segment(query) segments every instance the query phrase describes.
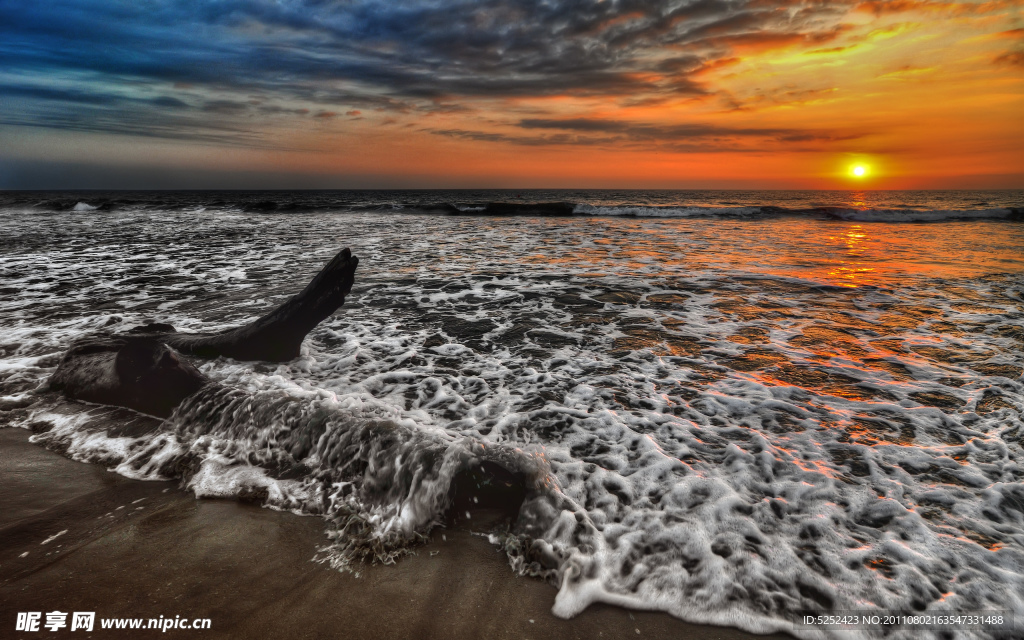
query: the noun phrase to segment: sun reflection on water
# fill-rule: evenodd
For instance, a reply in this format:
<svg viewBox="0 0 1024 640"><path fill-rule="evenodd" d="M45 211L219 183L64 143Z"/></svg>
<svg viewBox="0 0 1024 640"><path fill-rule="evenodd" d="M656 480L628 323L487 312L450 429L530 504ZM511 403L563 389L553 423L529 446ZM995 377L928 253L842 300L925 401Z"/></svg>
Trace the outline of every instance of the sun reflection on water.
<svg viewBox="0 0 1024 640"><path fill-rule="evenodd" d="M869 239L867 231L861 224L854 224L847 228L844 233L839 236L830 236L829 241L844 245L846 249L845 253L827 273L828 278L845 287L856 287L871 283L871 277L877 269L865 265Z"/></svg>
<svg viewBox="0 0 1024 640"><path fill-rule="evenodd" d="M541 268L557 268L577 272L580 268L590 275L633 274L653 278L668 278L711 270L721 273L755 273L796 278L844 288L902 286L907 278L926 277L955 278L1011 270L1024 270L1024 261L1014 258L1009 247L1020 244L1020 228L1000 223L1000 234L992 234L992 225L946 223L942 225L851 222L795 216L769 219L725 220L717 218L667 219L566 218L516 221L516 226L530 226L539 237L529 253L509 256L511 260ZM852 207L865 207L865 193L853 192L846 204ZM503 246L513 246L516 238L509 236ZM499 227L498 236L511 230Z"/></svg>

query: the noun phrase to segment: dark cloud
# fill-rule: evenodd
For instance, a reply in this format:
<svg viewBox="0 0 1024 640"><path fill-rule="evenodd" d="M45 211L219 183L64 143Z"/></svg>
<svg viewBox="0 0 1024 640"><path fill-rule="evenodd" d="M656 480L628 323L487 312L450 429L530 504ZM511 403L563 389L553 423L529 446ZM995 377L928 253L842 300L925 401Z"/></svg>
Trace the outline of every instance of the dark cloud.
<svg viewBox="0 0 1024 640"><path fill-rule="evenodd" d="M734 62L736 47L776 47L796 43L827 43L841 33L840 19L855 3L785 0L685 0L673 3L651 0L411 0L405 3L380 0L154 0L144 3L113 3L106 0L6 0L0 4L0 66L8 75L47 80L47 89L0 81L0 95L16 95L23 105L6 119L43 127L52 121L36 116L31 101L65 105L61 123L105 109L123 119L123 130L144 128L169 137L188 136L192 121L179 113L196 111L216 120L210 126L236 127L242 118L348 112L451 113L468 109L463 103L474 99L564 95L613 97L630 104L652 104L681 96L700 96L712 91L699 78L705 71ZM634 140L644 132L636 128L614 133ZM69 79L92 85L90 90L68 84Z"/></svg>
<svg viewBox="0 0 1024 640"><path fill-rule="evenodd" d="M852 139L865 135L852 133L838 136L832 133L818 132L781 128L755 128L727 127L695 123L676 125L669 125L586 118L574 119L524 119L519 122L520 127L528 129L553 129L620 134L631 140L643 141L654 140L682 140L700 138L731 138L770 137L785 141L798 141Z"/></svg>
<svg viewBox="0 0 1024 640"><path fill-rule="evenodd" d="M560 133L541 135L521 135L454 129L428 129L429 133L464 139L492 142L502 142L529 146L550 145L602 145L635 146L649 148L653 145L665 150L710 152L719 151L765 151L770 144L789 143L816 143L845 141L865 137L863 133L850 132L839 134L832 132L799 130L783 128L748 128L698 124L670 125L593 118L547 119L521 119L516 126L529 130L554 130Z"/></svg>
<svg viewBox="0 0 1024 640"><path fill-rule="evenodd" d="M309 114L310 110L307 108L289 108L274 104L261 104L256 107L257 111L263 114L272 115L280 115L278 114L288 115L305 116Z"/></svg>
<svg viewBox="0 0 1024 640"><path fill-rule="evenodd" d="M260 147L268 145L260 133L234 122L214 120L202 115L201 111L236 111L237 105L220 105L207 103L200 110L173 96L134 97L116 93L15 84L9 84L2 87L4 109L0 111L0 125L36 127L59 130L101 133L202 142L223 145Z"/></svg>
<svg viewBox="0 0 1024 640"><path fill-rule="evenodd" d="M998 65L1004 65L1024 67L1024 51L1012 51L995 57L994 62Z"/></svg>
<svg viewBox="0 0 1024 640"><path fill-rule="evenodd" d="M330 173L275 171L250 171L214 166L195 168L170 167L162 164L85 162L47 162L24 159L13 160L0 154L0 189L33 189L48 190L57 185L64 189L84 190L149 189L210 189L214 190L237 189L349 189L376 188L383 189L408 187L409 183L388 175L339 175ZM437 186L434 182L424 181L416 186L428 187Z"/></svg>
<svg viewBox="0 0 1024 640"><path fill-rule="evenodd" d="M756 128L726 128L717 126L698 124L666 125L651 124L612 120L584 118L574 119L524 119L519 122L519 126L528 129L553 129L624 134L633 139L643 140L650 139L672 139L717 136L723 135L738 136L764 136L793 133L788 129Z"/></svg>
<svg viewBox="0 0 1024 640"><path fill-rule="evenodd" d="M17 114L0 115L0 125L38 127L58 130L114 134L150 138L209 143L228 146L259 147L278 147L267 142L259 132L236 127L214 126L197 121L179 121L163 117L146 120L135 114L121 114L97 111L74 113L39 113L29 117Z"/></svg>
<svg viewBox="0 0 1024 640"><path fill-rule="evenodd" d="M130 104L145 105L173 109L188 108L189 105L178 99L170 96L142 97L127 96L122 94L105 92L98 92L73 88L66 88L25 84L7 84L2 86L3 93L8 99L17 98L24 98L41 101L103 106L122 106Z"/></svg>
<svg viewBox="0 0 1024 640"><path fill-rule="evenodd" d="M892 14L909 12L944 13L961 14L977 12L1006 5L1006 2L999 1L982 3L970 2L944 2L937 0L867 0L858 4L856 8L861 11L869 12L878 15Z"/></svg>
<svg viewBox="0 0 1024 640"><path fill-rule="evenodd" d="M608 145L621 141L622 137L598 137L586 135L574 135L565 133L533 136L517 135L457 129L426 129L428 133L454 138L486 142L496 142L526 146L582 145L587 146Z"/></svg>
<svg viewBox="0 0 1024 640"><path fill-rule="evenodd" d="M214 100L206 101L202 107L203 111L208 112L226 114L238 114L247 111L253 106L248 103L231 100L222 100Z"/></svg>
<svg viewBox="0 0 1024 640"><path fill-rule="evenodd" d="M156 106L171 109L186 109L191 106L180 99L169 96L161 96L150 100L150 103Z"/></svg>
<svg viewBox="0 0 1024 640"><path fill-rule="evenodd" d="M1017 46L1014 50L1008 51L994 58L993 62L998 65L1024 67L1024 28L1018 28L993 34L993 39L1000 40L1017 40Z"/></svg>

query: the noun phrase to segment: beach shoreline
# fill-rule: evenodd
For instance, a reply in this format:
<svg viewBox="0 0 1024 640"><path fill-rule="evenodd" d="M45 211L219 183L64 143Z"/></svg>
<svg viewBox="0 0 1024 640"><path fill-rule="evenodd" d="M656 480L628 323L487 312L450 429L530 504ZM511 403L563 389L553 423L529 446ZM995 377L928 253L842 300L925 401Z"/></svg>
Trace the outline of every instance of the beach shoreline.
<svg viewBox="0 0 1024 640"><path fill-rule="evenodd" d="M84 576L103 598L135 603L113 613L92 602L98 615L196 615L181 604L220 614L224 635L355 629L353 635L539 636L598 637L612 627L636 637L638 614L620 610L591 625L597 606L567 624L550 616L575 614L592 601L668 612L687 620L815 637L824 631L789 625L808 612L1021 612L1024 575L1011 567L1021 548L1019 424L1024 398L1020 322L1024 229L1017 221L945 218L925 225L750 214L667 219L432 216L389 207L405 194L379 194L363 210L350 194L278 194L278 214L245 211L265 195L156 195L142 203L120 196L110 209L58 210L48 204L4 218L6 297L0 303L7 324L0 343L1 424L28 427L39 436L12 451L0 505L25 512L4 532L15 555L0 563L25 591L61 598L79 588L66 575ZM218 358L193 362L213 385L185 402L164 422L121 408L81 405L50 386L71 344L100 335L129 340L139 326L174 326L184 339L246 325L294 295L345 245L361 258L351 300L306 335L297 358L279 363ZM446 507L453 495L472 500L472 526L482 531L483 509L505 504L538 565L568 577L557 596L549 584L513 577L505 553L469 533L456 546L417 541L433 522L466 510ZM332 560L412 548L418 555L348 582L309 560L326 545ZM477 461L510 473L502 501L462 491ZM985 192L927 197L932 212L998 203ZM637 207L656 201L684 217L692 204L683 196L635 197ZM410 536L382 549L374 543L398 525ZM119 480L179 478L194 490ZM132 348L130 363L162 362L154 350ZM903 632L877 628L851 629L847 635L868 638ZM328 520L271 512L245 500L298 513L324 513ZM292 211L319 197L339 210ZM656 633L670 637L692 633L675 624ZM998 638L1002 628L978 628L976 637ZM893 197L918 212L921 198ZM762 206L786 206L785 198L772 196Z"/></svg>
<svg viewBox="0 0 1024 640"><path fill-rule="evenodd" d="M87 611L99 618L210 618L210 630L128 631L95 629L88 637L130 637L431 638L615 638L636 637L717 639L782 638L786 635L758 636L730 628L689 624L665 614L594 605L572 620L557 619L550 611L556 591L540 580L514 577L503 554L483 537L464 529L435 529L429 542L393 566L359 566L358 576L309 561L324 541L322 520L262 508L232 500L197 500L171 482L138 481L119 476L98 465L75 462L30 443L28 430L0 428L0 496L8 507L0 516L0 619L4 637L65 637L69 629L14 634L17 612Z"/></svg>

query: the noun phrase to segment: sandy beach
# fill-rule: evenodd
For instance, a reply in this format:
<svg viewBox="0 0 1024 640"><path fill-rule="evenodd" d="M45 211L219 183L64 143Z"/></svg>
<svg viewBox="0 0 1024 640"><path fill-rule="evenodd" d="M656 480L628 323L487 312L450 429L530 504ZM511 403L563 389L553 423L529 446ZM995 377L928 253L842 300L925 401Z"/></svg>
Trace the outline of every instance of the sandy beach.
<svg viewBox="0 0 1024 640"><path fill-rule="evenodd" d="M18 634L13 631L17 611L95 611L98 617L168 617L211 618L210 630L128 631L95 629L91 635L76 631L74 637L404 638L676 638L725 639L785 637L751 635L733 629L687 624L664 614L632 611L596 605L572 620L562 620L549 613L556 590L541 581L514 577L503 555L484 539L465 529L436 530L428 543L394 566L362 566L358 577L309 561L324 540L322 521L227 500L197 500L170 482L142 482L123 478L97 465L74 462L30 443L28 430L0 429L0 543L0 619L4 637L68 637L69 630ZM48 544L40 543L65 530Z"/></svg>

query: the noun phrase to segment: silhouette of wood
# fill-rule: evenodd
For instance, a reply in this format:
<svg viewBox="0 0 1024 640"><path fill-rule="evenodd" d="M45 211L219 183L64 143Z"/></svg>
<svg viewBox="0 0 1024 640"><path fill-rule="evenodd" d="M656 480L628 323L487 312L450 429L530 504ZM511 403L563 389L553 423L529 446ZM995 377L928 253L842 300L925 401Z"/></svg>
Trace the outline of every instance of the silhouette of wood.
<svg viewBox="0 0 1024 640"><path fill-rule="evenodd" d="M125 407L154 416L169 417L180 402L211 382L197 368L153 337L132 335L106 336L88 336L75 342L62 357L57 369L48 381L49 389L61 393L68 398L101 404Z"/></svg>
<svg viewBox="0 0 1024 640"><path fill-rule="evenodd" d="M170 333L158 335L164 343L182 353L208 358L223 356L239 360L288 361L298 356L301 343L307 334L342 305L353 284L355 271L359 261L346 247L330 261L302 291L266 315L247 325L213 335Z"/></svg>
<svg viewBox="0 0 1024 640"><path fill-rule="evenodd" d="M302 291L269 313L247 325L212 335L178 333L171 325L159 323L138 327L118 335L91 335L78 340L71 345L48 382L49 389L73 399L125 407L160 417L168 417L180 402L212 382L181 356L180 352L208 358L223 356L241 360L287 361L298 356L301 343L309 332L342 305L352 286L358 260L347 247L334 257Z"/></svg>

